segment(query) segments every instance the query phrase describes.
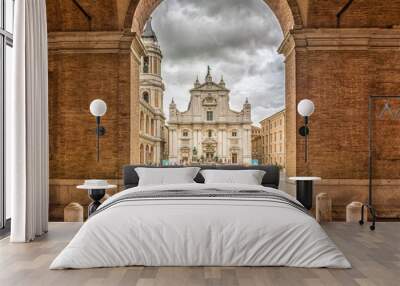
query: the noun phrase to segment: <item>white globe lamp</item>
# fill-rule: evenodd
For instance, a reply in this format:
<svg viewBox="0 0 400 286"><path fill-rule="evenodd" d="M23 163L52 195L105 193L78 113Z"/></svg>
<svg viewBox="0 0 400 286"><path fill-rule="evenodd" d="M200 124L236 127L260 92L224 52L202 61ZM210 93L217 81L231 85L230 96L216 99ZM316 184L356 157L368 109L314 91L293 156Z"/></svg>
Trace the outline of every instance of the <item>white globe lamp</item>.
<svg viewBox="0 0 400 286"><path fill-rule="evenodd" d="M300 101L297 107L298 112L301 116L305 117L309 117L310 116L314 113L315 109L314 103L310 100L309 99L305 99Z"/></svg>
<svg viewBox="0 0 400 286"><path fill-rule="evenodd" d="M107 110L107 106L105 102L104 101L100 99L95 99L97 100L93 100L90 105L90 111L93 116L100 117L104 116Z"/></svg>

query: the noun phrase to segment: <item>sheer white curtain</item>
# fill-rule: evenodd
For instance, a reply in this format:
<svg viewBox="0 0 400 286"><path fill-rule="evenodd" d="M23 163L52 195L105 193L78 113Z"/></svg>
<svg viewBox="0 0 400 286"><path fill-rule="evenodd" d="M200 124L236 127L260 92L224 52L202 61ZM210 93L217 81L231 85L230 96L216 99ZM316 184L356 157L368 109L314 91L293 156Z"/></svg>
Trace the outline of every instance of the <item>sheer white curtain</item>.
<svg viewBox="0 0 400 286"><path fill-rule="evenodd" d="M10 131L10 146L5 146L8 153L6 166L11 169L10 183L12 195L11 236L10 241L15 242L28 242L47 231L48 225L48 68L47 45L47 29L45 0L17 0L15 4L15 11L14 54L15 62L13 78L14 84L14 93L9 105L10 109L6 118Z"/></svg>

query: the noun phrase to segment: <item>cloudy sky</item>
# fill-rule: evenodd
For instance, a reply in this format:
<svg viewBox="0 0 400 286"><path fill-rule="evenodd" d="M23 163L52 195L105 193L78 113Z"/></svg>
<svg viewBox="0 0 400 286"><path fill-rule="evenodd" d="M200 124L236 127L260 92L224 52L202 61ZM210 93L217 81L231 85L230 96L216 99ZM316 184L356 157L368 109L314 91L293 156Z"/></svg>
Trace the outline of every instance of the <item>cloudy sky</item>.
<svg viewBox="0 0 400 286"><path fill-rule="evenodd" d="M186 109L190 98L189 89L192 88L197 75L203 83L207 68L207 64L211 66L214 81L219 82L222 74L227 85L231 92L231 108L240 110L247 96L252 105L253 120L254 124L284 107L284 70L283 57L277 53L277 49L283 38L278 22L270 9L263 1L257 0L164 0L153 14L153 27L157 35L164 57L162 75L166 85L165 100L165 112L168 113L168 107L173 97L181 111Z"/></svg>

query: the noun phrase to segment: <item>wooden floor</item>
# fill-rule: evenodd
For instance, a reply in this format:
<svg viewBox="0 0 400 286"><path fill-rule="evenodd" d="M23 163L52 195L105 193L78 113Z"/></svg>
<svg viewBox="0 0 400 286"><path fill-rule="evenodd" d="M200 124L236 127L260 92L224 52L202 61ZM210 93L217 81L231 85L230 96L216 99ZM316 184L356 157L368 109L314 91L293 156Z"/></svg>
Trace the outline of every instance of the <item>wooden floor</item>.
<svg viewBox="0 0 400 286"><path fill-rule="evenodd" d="M169 286L192 285L220 285L233 286L237 285L250 286L273 285L380 285L388 286L393 285L400 285L400 222L378 223L376 232L369 231L367 226L349 225L342 223L334 223L323 225L326 230L353 265L353 269L347 270L323 269L305 269L278 267L200 267L174 268L138 267L103 269L52 271L48 270L49 264L73 236L79 228L81 224L69 223L51 223L48 235L32 243L26 244L10 244L7 238L0 241L0 286L30 285L74 286L93 285L130 285L145 286L164 285Z"/></svg>

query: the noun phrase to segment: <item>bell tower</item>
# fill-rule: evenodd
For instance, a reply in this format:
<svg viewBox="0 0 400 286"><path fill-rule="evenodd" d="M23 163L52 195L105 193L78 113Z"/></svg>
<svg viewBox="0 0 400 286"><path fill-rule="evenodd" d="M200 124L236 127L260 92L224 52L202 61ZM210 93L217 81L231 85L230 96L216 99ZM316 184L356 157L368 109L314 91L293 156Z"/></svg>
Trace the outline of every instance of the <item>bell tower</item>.
<svg viewBox="0 0 400 286"><path fill-rule="evenodd" d="M140 86L139 90L141 115L146 119L142 119L145 123L140 135L140 142L144 150L150 150L140 157L145 158L142 163L160 164L165 157L166 151L165 145L167 141L165 137L165 118L163 105L165 88L161 74L162 58L163 58L160 46L155 32L152 25L151 17L147 22L141 38L145 48L145 54L142 59L140 74Z"/></svg>

